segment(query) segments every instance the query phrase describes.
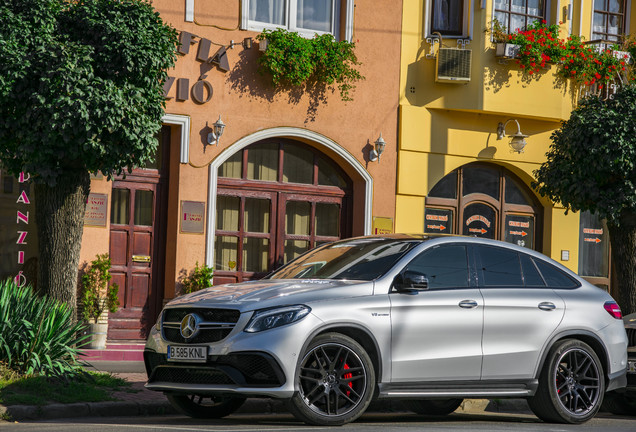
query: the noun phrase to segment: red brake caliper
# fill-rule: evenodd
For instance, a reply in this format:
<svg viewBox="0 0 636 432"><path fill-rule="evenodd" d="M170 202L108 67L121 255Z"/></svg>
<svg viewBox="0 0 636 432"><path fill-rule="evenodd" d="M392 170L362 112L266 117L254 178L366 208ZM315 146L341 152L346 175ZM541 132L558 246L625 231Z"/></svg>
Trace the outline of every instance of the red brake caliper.
<svg viewBox="0 0 636 432"><path fill-rule="evenodd" d="M344 379L351 379L353 376L353 374L351 373L347 373L344 375ZM344 367L345 370L349 369L348 363L347 365L345 362ZM353 388L351 381L350 383L349 381L348 386L351 388ZM350 396L351 391L347 391L347 396Z"/></svg>

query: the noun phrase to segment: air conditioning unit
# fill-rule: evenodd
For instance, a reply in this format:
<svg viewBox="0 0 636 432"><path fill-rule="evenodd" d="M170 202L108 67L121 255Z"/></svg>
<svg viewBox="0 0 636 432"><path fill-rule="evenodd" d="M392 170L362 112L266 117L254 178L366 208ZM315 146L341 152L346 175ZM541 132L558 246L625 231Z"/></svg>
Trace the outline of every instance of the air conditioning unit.
<svg viewBox="0 0 636 432"><path fill-rule="evenodd" d="M436 60L436 72L435 81L441 83L456 83L460 84L469 82L471 78L471 69L472 51L468 49L450 48L439 48Z"/></svg>

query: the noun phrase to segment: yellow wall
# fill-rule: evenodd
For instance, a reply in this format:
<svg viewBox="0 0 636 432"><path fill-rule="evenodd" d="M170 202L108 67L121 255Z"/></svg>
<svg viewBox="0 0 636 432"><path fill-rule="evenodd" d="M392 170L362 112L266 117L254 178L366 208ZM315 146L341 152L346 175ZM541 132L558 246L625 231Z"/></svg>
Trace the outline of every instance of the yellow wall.
<svg viewBox="0 0 636 432"><path fill-rule="evenodd" d="M492 19L493 3L487 0L483 9L479 2L471 6L472 38L467 46L472 52L471 81L467 84L435 83L436 59L426 58L431 48L423 31L426 17L423 11L427 0L404 0L402 41L398 164L395 232L423 232L425 199L429 191L444 175L465 164L477 161L488 162L504 166L518 176L528 185L534 178L533 171L539 168L551 143L550 136L570 114L578 96L569 82L563 83L555 75L556 67L552 66L530 78L522 74L514 61L495 58L495 47L485 30ZM542 252L576 271L578 266L578 214L564 215L564 209L557 207L542 197L537 197L544 207ZM512 152L509 146L510 138L497 140L497 124L510 119L518 120L522 133L527 134L527 145L523 153ZM563 10L558 11L553 1L551 14L552 22L563 20ZM505 130L508 135L516 132L515 122L509 122ZM567 37L569 22L561 24L561 37ZM445 39L442 46L456 47L456 39ZM560 261L562 250L569 251L569 261ZM591 17L590 9L584 16L586 24ZM579 16L575 13L572 20L577 23ZM589 34L589 23L582 29ZM561 7L566 7L568 2L561 2Z"/></svg>

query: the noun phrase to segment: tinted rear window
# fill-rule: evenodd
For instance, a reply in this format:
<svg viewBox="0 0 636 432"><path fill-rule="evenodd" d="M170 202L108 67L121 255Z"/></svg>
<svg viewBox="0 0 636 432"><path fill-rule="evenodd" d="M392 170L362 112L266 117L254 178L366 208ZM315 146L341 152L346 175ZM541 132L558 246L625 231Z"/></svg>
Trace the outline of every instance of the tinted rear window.
<svg viewBox="0 0 636 432"><path fill-rule="evenodd" d="M480 286L493 287L521 287L524 285L522 277L519 255L516 251L502 248L485 246L477 246L476 250L481 264L480 268L482 275Z"/></svg>
<svg viewBox="0 0 636 432"><path fill-rule="evenodd" d="M554 266L550 264L538 259L534 259L534 260L546 283L548 287L559 288L574 288L580 285L576 281Z"/></svg>

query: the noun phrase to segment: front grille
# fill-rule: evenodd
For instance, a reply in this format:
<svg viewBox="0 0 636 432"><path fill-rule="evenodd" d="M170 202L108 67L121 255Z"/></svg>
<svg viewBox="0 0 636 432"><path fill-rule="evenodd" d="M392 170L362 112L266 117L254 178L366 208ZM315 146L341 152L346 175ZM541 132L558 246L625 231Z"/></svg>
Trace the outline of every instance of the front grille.
<svg viewBox="0 0 636 432"><path fill-rule="evenodd" d="M626 329L626 330L628 338L628 346L631 347L632 347L636 346L636 329L632 328L631 328Z"/></svg>
<svg viewBox="0 0 636 432"><path fill-rule="evenodd" d="M228 336L232 329L203 329L193 338L187 341L181 336L180 329L170 328L164 328L164 338L168 341L183 344L202 344L216 342L221 340Z"/></svg>
<svg viewBox="0 0 636 432"><path fill-rule="evenodd" d="M244 386L268 387L279 386L285 383L285 378L281 369L275 360L267 354L261 353L245 353L211 357L205 364L196 365L174 362L168 362L166 355L145 350L144 357L149 382L159 381L186 384L234 384Z"/></svg>
<svg viewBox="0 0 636 432"><path fill-rule="evenodd" d="M240 316L239 310L227 309L195 308L177 308L173 309L165 309L162 322L163 338L170 342L184 344L201 344L217 342L227 337L234 327ZM184 317L189 314L196 314L201 318L200 328L196 336L187 341L181 334L180 325Z"/></svg>
<svg viewBox="0 0 636 432"><path fill-rule="evenodd" d="M169 322L181 322L186 315L192 313L196 313L201 317L203 321L212 322L222 322L235 324L239 320L240 313L238 310L226 309L193 308L174 308L174 309L165 309L163 320Z"/></svg>

